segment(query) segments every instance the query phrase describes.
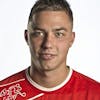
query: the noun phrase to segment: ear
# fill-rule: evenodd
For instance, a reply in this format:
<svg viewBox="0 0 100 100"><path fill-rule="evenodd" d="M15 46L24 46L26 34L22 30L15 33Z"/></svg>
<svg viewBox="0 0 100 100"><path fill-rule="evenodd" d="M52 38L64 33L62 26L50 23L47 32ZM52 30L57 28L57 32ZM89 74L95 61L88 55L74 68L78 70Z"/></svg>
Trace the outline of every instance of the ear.
<svg viewBox="0 0 100 100"><path fill-rule="evenodd" d="M29 46L28 39L28 31L26 29L24 32L24 36L25 40Z"/></svg>
<svg viewBox="0 0 100 100"><path fill-rule="evenodd" d="M75 32L73 32L71 33L70 42L70 48L74 42L75 38Z"/></svg>

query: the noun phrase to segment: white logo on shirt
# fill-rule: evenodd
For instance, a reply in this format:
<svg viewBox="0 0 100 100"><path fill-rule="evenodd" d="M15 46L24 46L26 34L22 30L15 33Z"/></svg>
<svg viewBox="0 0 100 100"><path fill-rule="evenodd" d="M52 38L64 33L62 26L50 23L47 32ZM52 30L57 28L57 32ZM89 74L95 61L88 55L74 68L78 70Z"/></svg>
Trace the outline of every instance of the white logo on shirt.
<svg viewBox="0 0 100 100"><path fill-rule="evenodd" d="M20 85L21 84L17 84L10 86L8 89L4 88L0 93L0 97L4 98L2 99L5 100L16 100L17 96L20 95L21 97L25 97L26 95L26 93L24 91L23 93L21 92L22 88Z"/></svg>

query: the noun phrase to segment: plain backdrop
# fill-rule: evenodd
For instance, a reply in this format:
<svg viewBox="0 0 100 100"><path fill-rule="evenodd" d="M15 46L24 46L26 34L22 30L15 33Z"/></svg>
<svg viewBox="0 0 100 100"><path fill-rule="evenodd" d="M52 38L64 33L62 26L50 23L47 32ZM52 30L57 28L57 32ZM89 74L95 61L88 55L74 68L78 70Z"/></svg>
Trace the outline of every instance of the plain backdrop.
<svg viewBox="0 0 100 100"><path fill-rule="evenodd" d="M76 33L76 38L74 43L68 54L68 59L67 64L73 68L73 69L86 75L100 82L100 0L68 0L70 4L73 11L74 17L74 27L73 31L77 32ZM24 29L28 28L27 27L27 22L31 7L32 7L35 1L36 0L0 0L0 80L1 80L30 66L30 56L29 49L24 39Z"/></svg>

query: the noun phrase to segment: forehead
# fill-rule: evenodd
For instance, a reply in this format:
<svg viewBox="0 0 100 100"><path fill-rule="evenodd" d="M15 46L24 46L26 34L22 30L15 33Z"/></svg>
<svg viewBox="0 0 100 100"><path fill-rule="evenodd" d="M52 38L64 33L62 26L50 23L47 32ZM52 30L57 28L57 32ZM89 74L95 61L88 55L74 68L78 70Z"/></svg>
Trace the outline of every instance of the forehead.
<svg viewBox="0 0 100 100"><path fill-rule="evenodd" d="M64 26L71 28L72 28L72 23L69 17L66 13L65 11L42 11L33 15L32 22L31 22L33 26L38 26L40 27L47 26L45 27L49 26L47 27L57 26L57 25L62 27L66 27Z"/></svg>
<svg viewBox="0 0 100 100"><path fill-rule="evenodd" d="M50 18L50 17L54 19L57 18L64 18L64 20L70 20L69 15L64 11L40 11L42 12L35 13L32 18L34 20L40 19L41 18L42 19L47 17Z"/></svg>

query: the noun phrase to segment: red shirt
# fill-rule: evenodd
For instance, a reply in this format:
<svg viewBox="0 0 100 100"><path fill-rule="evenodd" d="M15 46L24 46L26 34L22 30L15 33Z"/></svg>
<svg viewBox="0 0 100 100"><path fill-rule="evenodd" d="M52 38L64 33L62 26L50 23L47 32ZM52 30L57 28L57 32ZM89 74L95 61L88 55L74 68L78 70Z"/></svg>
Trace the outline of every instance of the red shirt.
<svg viewBox="0 0 100 100"><path fill-rule="evenodd" d="M63 82L59 85L55 87L51 88L46 88L39 85L33 81L29 75L28 70L28 69L25 70L20 72L14 75L13 75L2 81L0 81L0 100L100 100L100 83L97 82L71 69L70 70L69 74L65 80L64 82Z"/></svg>

